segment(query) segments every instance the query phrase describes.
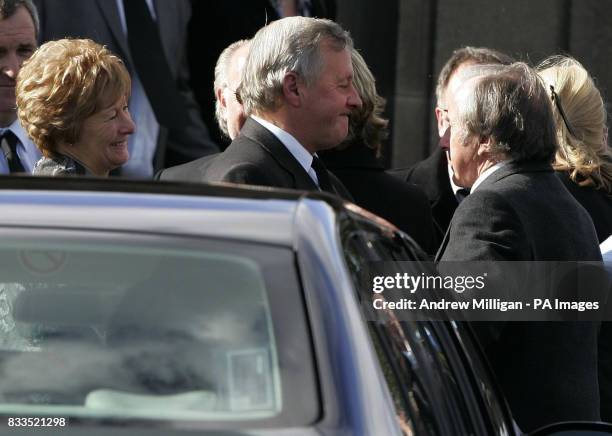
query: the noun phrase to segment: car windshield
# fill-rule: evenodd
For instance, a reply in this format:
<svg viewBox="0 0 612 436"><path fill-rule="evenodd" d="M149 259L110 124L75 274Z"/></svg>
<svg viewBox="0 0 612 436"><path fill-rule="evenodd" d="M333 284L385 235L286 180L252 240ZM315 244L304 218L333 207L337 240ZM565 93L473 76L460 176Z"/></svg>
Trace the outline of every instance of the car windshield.
<svg viewBox="0 0 612 436"><path fill-rule="evenodd" d="M0 248L0 413L91 417L114 416L118 417L223 422L280 420L284 423L306 424L316 417L316 392L308 350L302 310L299 304L299 292L290 249L263 245L151 235L126 235L100 232L30 231L5 233ZM293 387L305 384L303 389L288 395L286 379L290 376ZM296 327L283 328L286 319Z"/></svg>

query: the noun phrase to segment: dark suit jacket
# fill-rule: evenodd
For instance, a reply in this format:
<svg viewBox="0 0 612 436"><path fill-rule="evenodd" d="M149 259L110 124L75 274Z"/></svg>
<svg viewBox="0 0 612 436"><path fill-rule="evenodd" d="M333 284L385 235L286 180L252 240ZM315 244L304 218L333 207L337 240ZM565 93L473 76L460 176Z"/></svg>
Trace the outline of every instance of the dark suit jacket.
<svg viewBox="0 0 612 436"><path fill-rule="evenodd" d="M419 187L424 191L428 198L430 203L434 223L435 235L437 240L435 244L439 245L442 240L458 204L457 200L452 190L449 179L448 170L448 164L445 153L439 147L426 159L409 168L389 170L391 174Z"/></svg>
<svg viewBox="0 0 612 436"><path fill-rule="evenodd" d="M162 170L156 174L155 179L159 180L170 181L199 182L203 182L205 177L204 175L207 169L220 154L221 153L215 153L187 163Z"/></svg>
<svg viewBox="0 0 612 436"><path fill-rule="evenodd" d="M597 190L591 187L581 187L570 179L568 173L559 171L555 173L574 197L588 212L594 224L600 244L612 234L612 197L601 190ZM599 340L599 379L601 406L601 416L603 421L612 422L612 321L606 321L602 323Z"/></svg>
<svg viewBox="0 0 612 436"><path fill-rule="evenodd" d="M442 261L569 261L573 260L592 261L601 260L596 234L588 214L567 191L547 164L521 164L511 163L492 174L458 206L439 254ZM487 356L507 398L515 418L523 431L530 431L542 425L568 420L597 420L599 416L599 399L597 373L597 324L572 322L511 322L503 325L495 323L496 336L480 335Z"/></svg>
<svg viewBox="0 0 612 436"><path fill-rule="evenodd" d="M197 100L203 109L204 121L214 131L213 138L219 143L230 143L226 138L222 138L214 118L214 105L215 99L213 90L214 72L214 67L221 52L229 45L239 39L251 39L261 27L279 18L278 14L269 0L192 0L193 11L192 18L189 28L188 43L189 65L192 81L192 86ZM336 0L312 0L313 15L317 17L335 19L336 13Z"/></svg>
<svg viewBox="0 0 612 436"><path fill-rule="evenodd" d="M330 171L336 175L347 188L354 198L356 204L388 220L410 236L428 253L434 255L437 248L434 243L433 222L428 200L423 191L416 186L406 183L387 173L382 165L376 158L373 150L364 146L355 144L343 150L334 150L318 153Z"/></svg>
<svg viewBox="0 0 612 436"><path fill-rule="evenodd" d="M176 167L164 170L160 176L160 180L177 180L199 182L225 182L302 190L319 190L316 184L300 164L280 141L268 130L260 124L249 117L242 128L239 135L224 152L213 158L207 157ZM330 178L336 194L352 201L351 196L343 185L330 172Z"/></svg>
<svg viewBox="0 0 612 436"><path fill-rule="evenodd" d="M189 85L186 50L187 26L191 15L190 0L154 0L161 40L170 69L176 80L177 88L184 98L189 116L185 129L180 130L161 127L156 156L157 168L180 164L219 150L216 144L210 140L208 131L201 118L198 106ZM68 37L89 38L108 47L112 52L120 56L132 72L132 62L127 40L123 31L115 0L35 0L40 16L41 29L39 38L41 42Z"/></svg>
<svg viewBox="0 0 612 436"><path fill-rule="evenodd" d="M571 180L566 172L555 172L565 186L574 197L586 210L593 221L597 234L600 243L606 240L612 233L612 196L601 190L597 190L591 187L582 187Z"/></svg>

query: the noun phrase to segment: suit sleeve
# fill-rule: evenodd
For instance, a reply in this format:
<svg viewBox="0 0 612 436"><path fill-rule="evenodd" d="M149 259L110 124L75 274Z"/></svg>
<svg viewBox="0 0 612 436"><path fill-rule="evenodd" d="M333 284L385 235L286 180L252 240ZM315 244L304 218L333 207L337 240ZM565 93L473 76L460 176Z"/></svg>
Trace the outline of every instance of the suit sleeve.
<svg viewBox="0 0 612 436"><path fill-rule="evenodd" d="M205 174L206 182L223 182L250 185L276 187L283 187L270 177L269 173L259 166L249 163L239 163L222 172L217 172L215 167Z"/></svg>

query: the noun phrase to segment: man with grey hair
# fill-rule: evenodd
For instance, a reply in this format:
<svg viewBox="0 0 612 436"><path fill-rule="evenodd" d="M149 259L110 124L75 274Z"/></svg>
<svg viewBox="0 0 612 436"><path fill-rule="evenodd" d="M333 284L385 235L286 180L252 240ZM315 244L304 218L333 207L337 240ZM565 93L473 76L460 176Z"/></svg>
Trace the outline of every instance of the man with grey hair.
<svg viewBox="0 0 612 436"><path fill-rule="evenodd" d="M39 22L36 8L31 0L0 0L0 51L2 55L0 59L0 144L2 151L0 158L0 173L4 174L13 173L31 173L33 166L41 156L40 152L29 138L17 120L16 110L15 89L16 78L24 61L30 57L37 47L37 39Z"/></svg>
<svg viewBox="0 0 612 436"><path fill-rule="evenodd" d="M437 257L441 262L439 268L444 271L444 261L601 261L597 237L589 216L565 188L551 168L557 142L549 97L535 71L524 63L515 63L508 66L483 66L466 67L462 80L449 87L447 94L449 133L449 158L452 166L454 183L461 187L471 189L471 193L458 205ZM597 369L597 328L595 323L547 322L523 322L474 325L492 368L505 394L518 425L525 433L552 422L576 420L592 421L599 419L599 407Z"/></svg>
<svg viewBox="0 0 612 436"><path fill-rule="evenodd" d="M250 46L250 40L240 40L231 44L222 51L216 63L214 71L215 115L217 123L222 134L232 140L237 137L246 119L242 104L238 101L236 91L239 87L242 74ZM181 165L168 168L159 172L155 177L161 180L188 181L192 180L201 181L203 173L219 154L217 153Z"/></svg>
<svg viewBox="0 0 612 436"><path fill-rule="evenodd" d="M291 17L276 21L258 31L253 39L238 92L248 118L239 135L230 145L203 173L200 181L225 182L305 190L322 190L350 197L341 183L327 171L316 155L317 151L333 148L342 142L348 134L349 116L354 109L360 107L361 101L352 83L351 38L339 25L329 20L301 17Z"/></svg>
<svg viewBox="0 0 612 436"><path fill-rule="evenodd" d="M424 190L429 200L437 232L437 244L439 245L447 229L453 214L460 200L467 194L467 190L452 184L452 175L446 154L439 146L430 156L407 169L396 169L391 172L411 184L415 184ZM468 46L455 49L440 71L435 89L436 99L436 105L434 111L437 123L438 137L443 138L448 126L447 115L446 92L449 86L457 80L463 68L472 65L495 64L511 64L514 60L509 56L496 50L486 47L475 47Z"/></svg>
<svg viewBox="0 0 612 436"><path fill-rule="evenodd" d="M249 52L250 40L239 40L229 45L220 55L215 66L214 74L215 110L215 116L220 129L223 134L232 140L237 136L246 119L242 105L237 98L236 92L240 84L243 69Z"/></svg>

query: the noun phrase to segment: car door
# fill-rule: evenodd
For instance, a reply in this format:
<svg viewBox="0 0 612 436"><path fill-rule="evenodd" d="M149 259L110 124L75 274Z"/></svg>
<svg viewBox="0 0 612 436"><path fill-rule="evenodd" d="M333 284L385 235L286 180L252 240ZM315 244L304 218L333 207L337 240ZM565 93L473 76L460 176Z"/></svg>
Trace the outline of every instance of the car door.
<svg viewBox="0 0 612 436"><path fill-rule="evenodd" d="M475 387L475 380L454 336L458 327L445 322L401 321L393 310L386 310L384 316L366 320L368 329L395 405L397 418L405 434L504 434L511 434L505 421L492 423L488 415L489 411L483 404L480 393ZM363 298L371 288L367 271L372 262L394 262L397 272L418 275L422 273L432 273L432 265L426 261L426 256L410 238L387 227L377 225L353 214L340 222L340 230L345 259L359 298Z"/></svg>

